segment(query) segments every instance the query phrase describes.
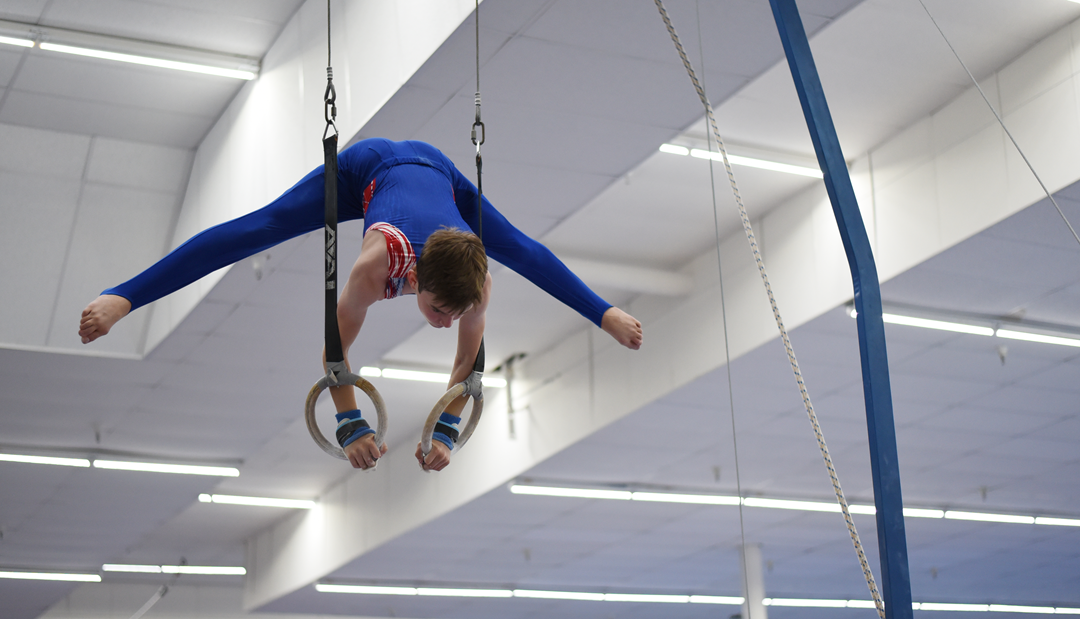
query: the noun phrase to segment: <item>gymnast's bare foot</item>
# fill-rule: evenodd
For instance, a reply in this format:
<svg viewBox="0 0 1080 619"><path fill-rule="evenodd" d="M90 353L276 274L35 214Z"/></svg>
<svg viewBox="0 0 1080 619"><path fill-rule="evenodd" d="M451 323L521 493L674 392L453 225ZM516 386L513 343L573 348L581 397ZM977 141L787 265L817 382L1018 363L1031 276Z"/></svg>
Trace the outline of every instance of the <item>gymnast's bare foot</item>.
<svg viewBox="0 0 1080 619"><path fill-rule="evenodd" d="M114 324L129 313L131 309L131 302L124 298L114 295L101 295L87 306L82 313L79 332L83 344L87 344L108 333Z"/></svg>
<svg viewBox="0 0 1080 619"><path fill-rule="evenodd" d="M639 350L643 342L643 333L641 323L625 312L615 307L610 307L602 317L601 328L624 346L633 350Z"/></svg>

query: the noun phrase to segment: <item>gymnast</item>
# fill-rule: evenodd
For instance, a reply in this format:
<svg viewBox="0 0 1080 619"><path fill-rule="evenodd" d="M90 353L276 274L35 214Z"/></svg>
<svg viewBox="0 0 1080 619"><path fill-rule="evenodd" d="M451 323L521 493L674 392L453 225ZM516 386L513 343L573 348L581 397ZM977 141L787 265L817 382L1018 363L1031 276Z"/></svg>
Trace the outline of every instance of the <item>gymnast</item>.
<svg viewBox="0 0 1080 619"><path fill-rule="evenodd" d="M478 236L477 189L437 148L419 141L394 142L384 139L364 139L338 154L339 220L364 219L367 226L359 256L341 290L337 313L343 350L346 354L362 328L368 307L380 300L415 293L421 315L436 329L458 324L458 343L449 385L460 383L469 376L482 339L492 284L487 265L487 254L506 265L588 319L629 349L639 350L643 336L640 321L602 300L544 246L520 232L484 198L482 207L483 243ZM150 267L125 283L106 290L82 312L79 333L84 345L108 333L114 324L128 313L177 290L218 269L323 226L324 177L321 165L266 207L197 234ZM425 456L417 446L416 457L423 470L442 470L448 463L465 398L458 398L444 412L433 437L432 450ZM350 426L359 428L341 441L352 466L369 469L387 449L374 444L374 431L362 420ZM340 426L361 419L352 386L331 388Z"/></svg>

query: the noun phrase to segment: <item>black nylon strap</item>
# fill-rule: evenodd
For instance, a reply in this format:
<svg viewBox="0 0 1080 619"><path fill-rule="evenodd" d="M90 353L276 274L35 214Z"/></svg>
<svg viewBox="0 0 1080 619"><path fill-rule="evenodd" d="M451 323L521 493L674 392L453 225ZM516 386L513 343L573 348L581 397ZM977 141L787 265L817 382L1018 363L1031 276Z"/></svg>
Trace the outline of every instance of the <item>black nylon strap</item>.
<svg viewBox="0 0 1080 619"><path fill-rule="evenodd" d="M324 336L327 365L344 361L337 317L337 244L338 198L337 174L338 170L337 150L338 138L336 133L323 139L325 182L325 305L325 331Z"/></svg>
<svg viewBox="0 0 1080 619"><path fill-rule="evenodd" d="M340 445L344 446L345 441L351 437L356 431L362 428L370 428L369 423L363 419L355 419L338 427L336 431L336 438L339 444Z"/></svg>
<svg viewBox="0 0 1080 619"><path fill-rule="evenodd" d="M441 433L449 437L452 442L456 444L459 436L459 431L452 426L440 421L435 425L434 432Z"/></svg>

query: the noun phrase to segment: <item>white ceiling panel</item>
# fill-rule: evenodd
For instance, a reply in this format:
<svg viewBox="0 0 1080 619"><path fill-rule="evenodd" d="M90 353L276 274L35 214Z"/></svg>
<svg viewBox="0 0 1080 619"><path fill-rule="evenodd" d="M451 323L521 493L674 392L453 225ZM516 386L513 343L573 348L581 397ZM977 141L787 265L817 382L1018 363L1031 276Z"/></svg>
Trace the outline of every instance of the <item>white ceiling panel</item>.
<svg viewBox="0 0 1080 619"><path fill-rule="evenodd" d="M79 182L4 172L0 172L0 208L5 213L4 225L0 227L0 262L8 266L0 271L0 286L19 295L21 302L7 305L0 340L8 343L39 346L44 344L49 328L49 316L40 308L52 306L55 302L79 195ZM33 268L16 269L9 266L19 264L27 265ZM37 248L33 256L27 254L27 247Z"/></svg>
<svg viewBox="0 0 1080 619"><path fill-rule="evenodd" d="M105 138L99 138L94 141L94 146L86 172L87 181L158 191L178 195L183 191L193 155L192 151L147 144L126 142Z"/></svg>
<svg viewBox="0 0 1080 619"><path fill-rule="evenodd" d="M0 86L5 87L9 85L12 79L16 74L20 63L25 53L20 48L11 46L4 45L0 50Z"/></svg>
<svg viewBox="0 0 1080 619"><path fill-rule="evenodd" d="M77 135L4 124L0 124L0 139L6 147L0 151L0 169L11 172L34 175L44 178L72 180L81 180L83 176L91 140L88 136Z"/></svg>
<svg viewBox="0 0 1080 619"><path fill-rule="evenodd" d="M126 140L146 142L182 148L194 148L201 140L210 126L212 119L192 114L167 112L80 100L77 105L80 113L76 115L71 114L71 98L34 94L17 91L10 91L0 112L0 122L65 132L102 135Z"/></svg>

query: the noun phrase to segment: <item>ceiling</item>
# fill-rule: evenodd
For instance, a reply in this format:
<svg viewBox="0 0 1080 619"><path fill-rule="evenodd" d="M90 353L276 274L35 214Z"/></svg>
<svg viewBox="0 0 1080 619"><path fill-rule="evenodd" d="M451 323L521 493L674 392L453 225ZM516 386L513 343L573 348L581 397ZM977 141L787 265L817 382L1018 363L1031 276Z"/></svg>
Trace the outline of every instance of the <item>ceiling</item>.
<svg viewBox="0 0 1080 619"><path fill-rule="evenodd" d="M321 344L321 296L311 291L320 269L318 239L300 238L276 248L255 269L249 261L230 271L173 333L141 359L60 353L80 302L70 263L147 263L163 253L182 200L193 151L239 90L237 84L0 48L0 168L4 289L24 291L26 302L5 304L0 366L0 451L126 455L238 465L242 476L225 480L0 463L0 568L96 571L102 563L244 565L244 541L287 515L277 510L201 504L200 492L313 499L352 473L314 449L291 401L309 388ZM715 243L707 167L655 151L664 141L699 147L705 140L699 105L651 2L486 1L481 11L487 58L482 68L485 123L485 191L512 221L565 257L679 272ZM867 598L865 585L839 515L745 508L704 507L519 496L501 487L341 567L331 581L740 595L739 545L762 544L766 593L778 597ZM1079 354L1063 347L1010 341L1002 361L997 340L890 325L887 330L905 500L910 506L1080 516ZM731 362L731 394L725 368L707 373L546 460L522 476L540 483L675 489L828 501L831 493L782 349L775 340ZM907 0L820 0L800 2L842 143L850 159L866 152L964 92L968 82L917 3ZM1044 321L1080 330L1080 248L1044 200L884 283L886 303ZM1080 529L908 519L913 596L920 601L1080 606ZM706 84L731 151L800 162L813 156L766 3L733 0L714 3L671 2L669 10L695 60L700 18ZM300 2L203 2L43 0L0 4L0 18L261 58ZM855 324L840 306L796 328L791 335L850 501L872 502ZM430 140L468 171L472 156L466 136L472 104L472 24L467 20L357 135ZM259 610L264 614L377 617L715 616L716 609L540 601L456 600L320 594L308 587ZM987 75L1080 15L1080 5L1061 0L928 2L977 78ZM40 196L45 186L57 205L128 200L143 238L102 259L77 223L46 253L65 256L44 273L23 264L38 232L11 195ZM108 575L100 586L0 580L3 617L130 617L165 579ZM542 353L585 327L581 319L502 268L487 334L489 360ZM453 334L430 330L402 301L375 305L352 360L446 370ZM184 577L147 617L238 616L242 577ZM440 386L386 381L378 387L401 411L387 442L407 453L424 411L442 392ZM755 219L815 185L810 179L739 169L743 194ZM1056 196L1073 222L1080 220L1080 190L1072 185ZM28 171L32 157L54 158L59 151L56 182ZM775 618L870 613L773 607ZM742 227L722 196L718 234L727 238ZM597 291L617 305L634 299L635 292L597 283ZM855 517L876 570L873 519ZM360 231L343 228L342 255L357 252ZM140 161L150 173L127 177L124 170ZM57 148L33 151L45 135Z"/></svg>

